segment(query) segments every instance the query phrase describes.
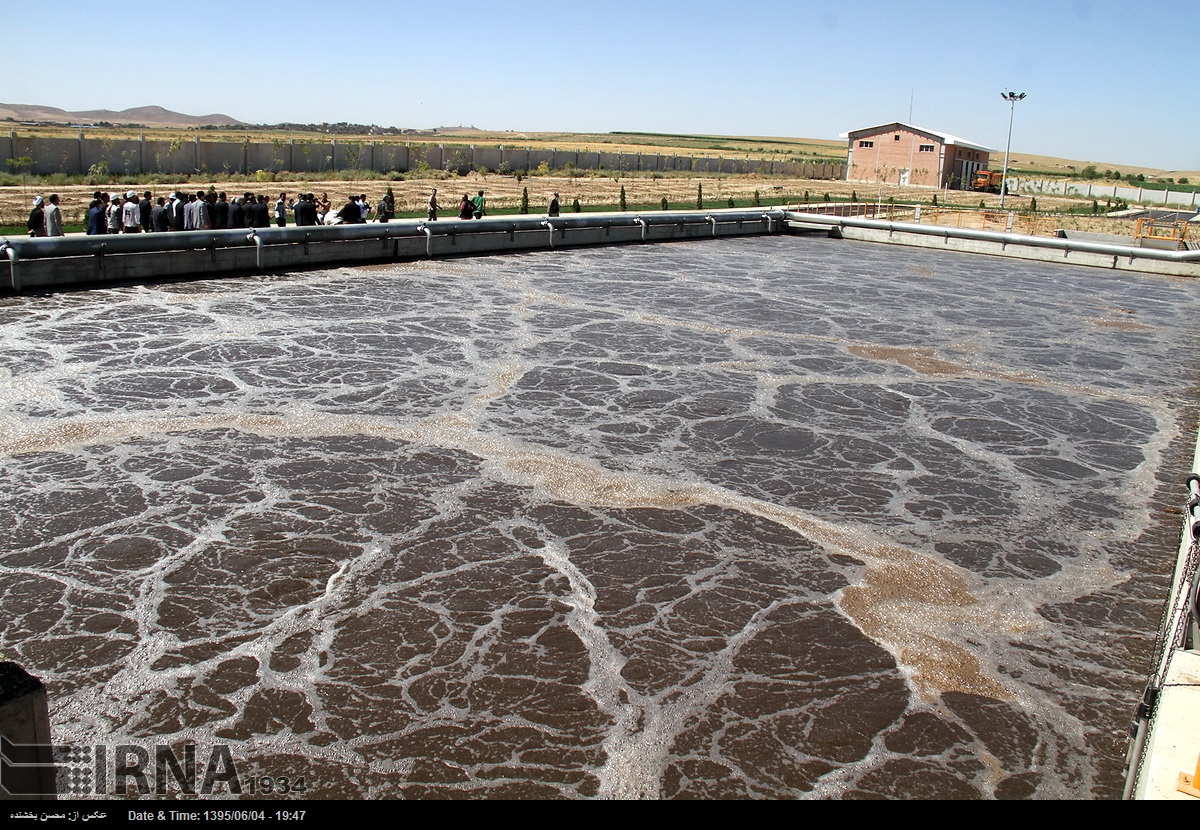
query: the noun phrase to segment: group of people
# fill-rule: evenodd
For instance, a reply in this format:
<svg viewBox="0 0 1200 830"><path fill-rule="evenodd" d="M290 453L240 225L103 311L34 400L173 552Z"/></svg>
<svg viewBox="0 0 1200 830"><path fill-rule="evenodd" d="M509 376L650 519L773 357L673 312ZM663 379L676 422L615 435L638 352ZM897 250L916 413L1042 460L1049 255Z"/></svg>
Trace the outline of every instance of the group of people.
<svg viewBox="0 0 1200 830"><path fill-rule="evenodd" d="M211 190L191 193L173 192L167 197L154 198L149 190L140 195L132 189L124 194L95 191L87 213L86 233L90 235L241 228L286 227L289 223L302 226L366 223L372 214L377 222L386 222L395 217L395 206L387 194L372 208L364 194L352 195L341 209L334 209L326 193L317 199L313 193L300 194L293 200L283 193L271 204L265 195L249 193L228 200L226 193ZM36 197L28 222L29 236L63 236L63 220L57 193L46 198ZM487 212L484 190L471 197L464 193L458 207L458 219L481 219ZM435 187L428 200L428 220L437 220L440 208ZM549 215L559 216L558 194L554 193L548 209Z"/></svg>
<svg viewBox="0 0 1200 830"><path fill-rule="evenodd" d="M335 212L326 193L319 199L312 193L300 194L294 200L282 192L272 205L266 195L247 192L241 197L227 198L226 193L213 190L190 193L173 192L167 197L153 198L149 190L140 195L132 189L124 194L96 191L89 207L86 230L89 235L128 233L249 228L284 227L288 225L353 224L365 222L372 211L365 194L350 197L344 207ZM374 210L378 221L385 221L395 214L385 196Z"/></svg>
<svg viewBox="0 0 1200 830"><path fill-rule="evenodd" d="M32 209L27 222L27 229L30 237L58 237L64 235L62 213L58 205L59 199L58 194L51 194L48 199L38 196L34 199Z"/></svg>
<svg viewBox="0 0 1200 830"><path fill-rule="evenodd" d="M483 190L479 190L476 196L470 198L467 194L463 194L458 207L458 219L481 219L486 213L486 200ZM437 189L434 187L428 202L428 220L433 221L438 220L438 213L441 209L437 200Z"/></svg>

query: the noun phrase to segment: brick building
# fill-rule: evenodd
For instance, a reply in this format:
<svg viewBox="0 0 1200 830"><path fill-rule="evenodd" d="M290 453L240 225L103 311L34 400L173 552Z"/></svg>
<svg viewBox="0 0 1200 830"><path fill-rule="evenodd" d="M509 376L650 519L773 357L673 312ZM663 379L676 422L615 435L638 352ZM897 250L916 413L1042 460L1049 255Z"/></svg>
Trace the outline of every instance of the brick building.
<svg viewBox="0 0 1200 830"><path fill-rule="evenodd" d="M969 189L974 172L988 167L989 156L996 151L946 133L897 122L844 133L839 137L849 139L846 181L883 182L903 185Z"/></svg>

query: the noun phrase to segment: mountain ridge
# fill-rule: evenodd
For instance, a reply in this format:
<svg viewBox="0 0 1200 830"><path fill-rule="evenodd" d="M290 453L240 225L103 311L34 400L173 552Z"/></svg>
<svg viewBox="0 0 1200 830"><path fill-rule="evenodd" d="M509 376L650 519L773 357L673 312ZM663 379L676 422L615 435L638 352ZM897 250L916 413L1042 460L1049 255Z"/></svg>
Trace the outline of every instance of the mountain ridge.
<svg viewBox="0 0 1200 830"><path fill-rule="evenodd" d="M115 111L105 109L76 111L68 111L53 106L0 103L0 121L8 119L20 122L32 121L77 124L93 124L101 121L116 124L136 124L148 127L172 127L237 126L245 123L222 113L194 116L172 111L160 106L144 106Z"/></svg>

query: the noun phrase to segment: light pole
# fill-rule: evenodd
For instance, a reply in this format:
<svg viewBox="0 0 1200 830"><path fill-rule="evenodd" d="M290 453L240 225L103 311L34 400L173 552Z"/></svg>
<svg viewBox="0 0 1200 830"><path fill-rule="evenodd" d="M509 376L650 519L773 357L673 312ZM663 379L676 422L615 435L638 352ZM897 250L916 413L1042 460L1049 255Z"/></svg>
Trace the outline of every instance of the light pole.
<svg viewBox="0 0 1200 830"><path fill-rule="evenodd" d="M1013 118L1015 111L1015 103L1020 100L1026 98L1026 93L1016 93L1009 90L1002 94L1002 98L1010 103L1010 120L1002 175L999 208L1003 209L1007 188L1007 173L1009 161L1009 154L1011 146L1011 141Z"/></svg>

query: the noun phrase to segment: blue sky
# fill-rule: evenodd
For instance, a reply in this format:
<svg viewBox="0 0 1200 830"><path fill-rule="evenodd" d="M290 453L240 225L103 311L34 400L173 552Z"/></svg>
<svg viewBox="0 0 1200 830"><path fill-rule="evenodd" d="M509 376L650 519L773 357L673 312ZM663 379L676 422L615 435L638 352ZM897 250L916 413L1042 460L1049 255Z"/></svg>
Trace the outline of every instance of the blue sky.
<svg viewBox="0 0 1200 830"><path fill-rule="evenodd" d="M911 120L1003 151L1010 108L999 96L1007 88L1029 95L1016 106L1013 150L1120 165L1200 171L1200 108L1197 104L1200 4L1195 1L1053 0L1004 2L879 0L720 2L709 0L447 2L296 0L291 2L105 3L63 0L51 6L7 3L2 23L9 77L0 87L0 101L80 110L158 105L189 114L223 113L254 123L345 121L409 127L468 125L497 130L636 131L837 138L840 132L895 120Z"/></svg>

